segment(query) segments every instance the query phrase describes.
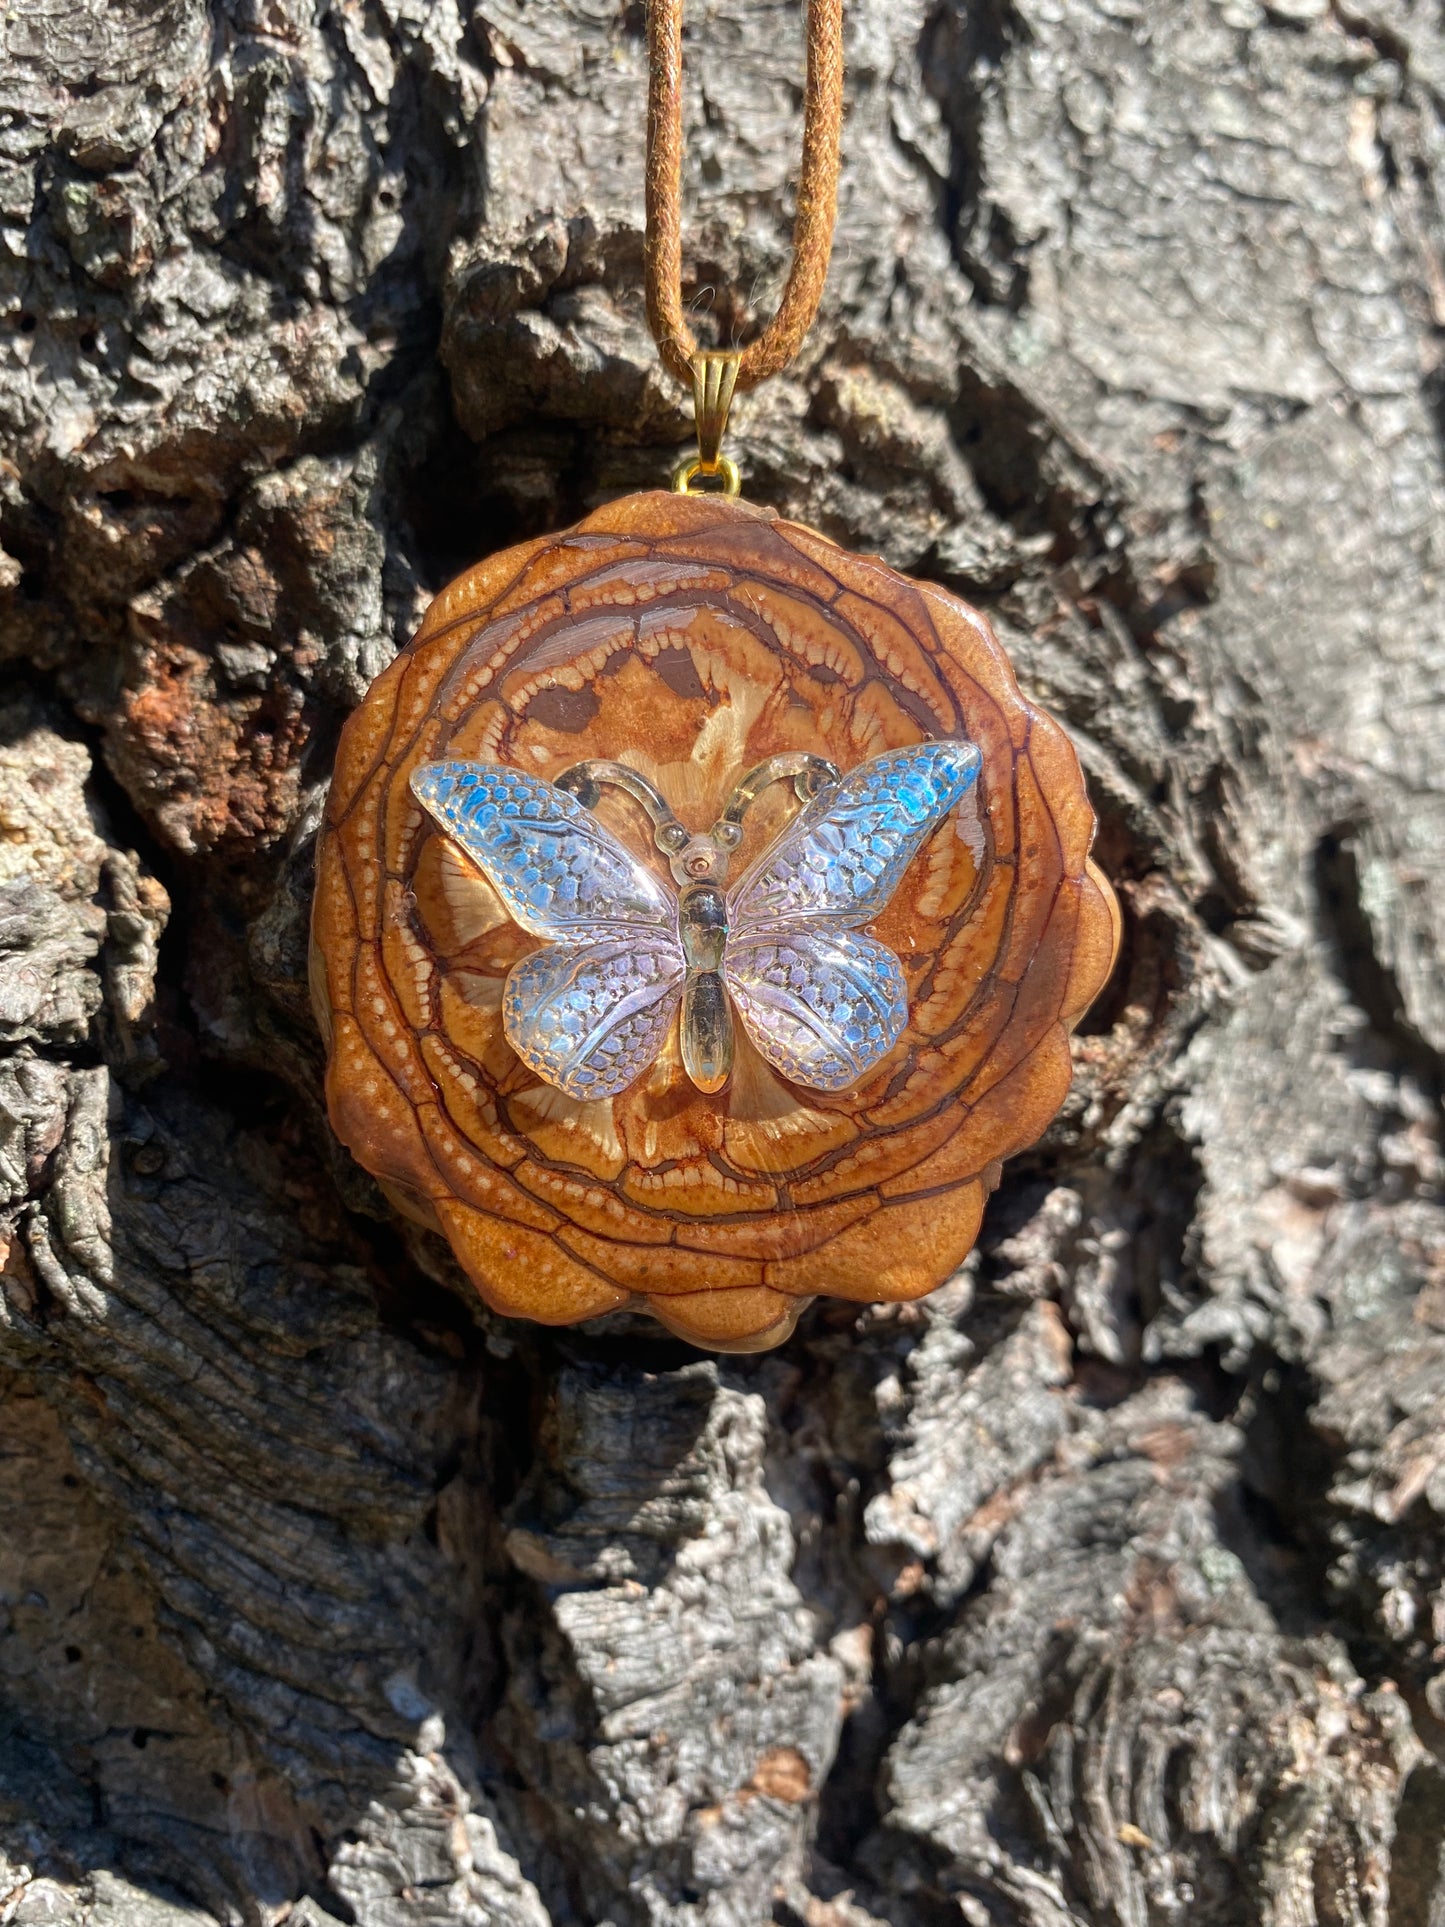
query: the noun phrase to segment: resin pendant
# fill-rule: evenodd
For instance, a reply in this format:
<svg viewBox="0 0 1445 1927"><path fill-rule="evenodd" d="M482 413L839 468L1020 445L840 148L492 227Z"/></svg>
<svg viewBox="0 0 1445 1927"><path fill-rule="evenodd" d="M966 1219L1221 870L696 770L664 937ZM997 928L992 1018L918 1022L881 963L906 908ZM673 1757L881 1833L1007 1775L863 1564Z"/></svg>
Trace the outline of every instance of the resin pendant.
<svg viewBox="0 0 1445 1927"><path fill-rule="evenodd" d="M745 1350L779 1343L813 1294L865 1301L913 1298L944 1282L970 1250L1000 1161L1043 1131L1070 1084L1069 1033L1109 975L1118 940L1118 907L1088 853L1095 825L1074 753L1057 724L1026 703L984 620L954 598L735 499L655 493L615 502L571 530L495 556L452 583L345 727L321 841L313 927L313 989L329 1052L327 1098L335 1130L401 1209L444 1233L485 1300L501 1313L565 1324L637 1303L694 1344Z"/></svg>

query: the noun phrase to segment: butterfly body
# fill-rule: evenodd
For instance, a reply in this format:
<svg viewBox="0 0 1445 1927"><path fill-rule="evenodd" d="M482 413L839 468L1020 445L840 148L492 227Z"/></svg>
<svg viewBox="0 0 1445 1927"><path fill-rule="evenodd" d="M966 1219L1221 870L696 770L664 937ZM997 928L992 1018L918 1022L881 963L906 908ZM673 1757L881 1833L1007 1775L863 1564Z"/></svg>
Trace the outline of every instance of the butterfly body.
<svg viewBox="0 0 1445 1927"><path fill-rule="evenodd" d="M709 1095L723 1088L731 1073L734 1051L732 1018L722 972L728 931L727 900L721 888L712 881L685 883L678 895L679 936L688 969L683 988L680 1041L684 1067L696 1087Z"/></svg>
<svg viewBox="0 0 1445 1927"><path fill-rule="evenodd" d="M631 1085L661 1053L676 1018L683 1068L704 1094L723 1090L733 1067L735 1014L764 1059L791 1082L822 1091L843 1091L859 1084L898 1042L907 1023L908 995L899 959L862 927L883 911L916 852L977 780L981 757L971 742L935 741L886 752L843 776L813 759L777 758L739 783L733 802L708 832L690 835L644 778L622 765L581 764L553 784L501 765L462 761L425 764L410 778L413 792L441 829L485 872L512 918L545 945L511 969L502 1000L507 1041L532 1071L576 1099L612 1097ZM604 826L582 799L595 800L599 781L619 783L648 807L677 887L675 893ZM728 862L743 838L739 820L761 784L787 776L799 783L805 806L729 889Z"/></svg>

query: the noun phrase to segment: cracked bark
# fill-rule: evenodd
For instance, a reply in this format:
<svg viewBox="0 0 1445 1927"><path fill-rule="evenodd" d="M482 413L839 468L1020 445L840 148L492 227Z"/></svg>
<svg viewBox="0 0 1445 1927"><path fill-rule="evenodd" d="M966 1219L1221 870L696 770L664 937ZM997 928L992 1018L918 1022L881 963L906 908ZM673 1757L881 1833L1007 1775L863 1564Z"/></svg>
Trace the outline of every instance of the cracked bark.
<svg viewBox="0 0 1445 1927"><path fill-rule="evenodd" d="M1445 819L1434 739L1442 692L1440 352L1445 274L1439 195L1445 40L1423 6L1315 0L854 5L839 244L824 315L798 368L737 406L738 448L755 497L979 601L1085 757L1128 927L1119 976L1077 1043L1075 1093L1045 1142L1010 1167L966 1272L926 1303L874 1313L820 1305L779 1355L715 1363L631 1326L549 1335L487 1319L435 1240L398 1221L325 1130L303 962L311 841L339 723L455 567L665 473L687 428L642 327L640 10L456 0L85 0L11 11L3 27L0 566L8 689L0 732L0 1921L130 1927L236 1922L737 1924L1443 1927L1445 1907L1445 1225L1440 1144L1445 987L1438 965ZM785 263L802 33L792 6L715 0L691 45L688 198L698 309L725 337L770 301Z"/></svg>

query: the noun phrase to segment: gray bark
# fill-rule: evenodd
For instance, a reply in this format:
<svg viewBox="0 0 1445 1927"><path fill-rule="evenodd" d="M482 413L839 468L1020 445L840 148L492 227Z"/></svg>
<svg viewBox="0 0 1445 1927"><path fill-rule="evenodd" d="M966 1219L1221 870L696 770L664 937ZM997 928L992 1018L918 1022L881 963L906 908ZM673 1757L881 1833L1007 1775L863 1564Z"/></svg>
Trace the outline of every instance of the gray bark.
<svg viewBox="0 0 1445 1927"><path fill-rule="evenodd" d="M1118 977L1078 1042L1075 1094L1043 1144L1008 1169L973 1261L929 1302L874 1311L819 1305L778 1355L711 1362L634 1323L552 1335L486 1317L436 1241L400 1223L328 1136L303 978L312 837L339 723L456 566L665 474L687 431L641 318L641 8L491 0L75 0L6 14L0 124L0 538L8 683L0 740L0 1924L591 1927L1065 1927L1443 1927L1445 1902L1445 1282L1442 697L1445 36L1418 1L852 0L845 184L826 310L797 369L739 405L735 437L753 496L977 600L1082 749L1129 926ZM716 0L692 14L687 222L703 313L726 335L770 304L786 261L802 35L782 0Z"/></svg>

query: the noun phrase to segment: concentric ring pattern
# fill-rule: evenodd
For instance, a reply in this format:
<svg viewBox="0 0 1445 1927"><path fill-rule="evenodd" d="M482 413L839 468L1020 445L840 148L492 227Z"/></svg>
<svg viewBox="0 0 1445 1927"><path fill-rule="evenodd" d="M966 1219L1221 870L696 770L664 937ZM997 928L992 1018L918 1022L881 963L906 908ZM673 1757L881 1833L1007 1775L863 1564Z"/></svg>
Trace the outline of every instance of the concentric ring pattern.
<svg viewBox="0 0 1445 1927"><path fill-rule="evenodd" d="M985 621L959 601L745 503L650 493L608 506L569 531L491 557L441 592L412 643L375 683L343 733L320 850L313 928L313 986L329 1048L328 1101L336 1132L403 1210L442 1231L487 1302L500 1312L560 1325L637 1302L699 1345L745 1349L779 1342L813 1294L867 1301L917 1297L949 1277L970 1249L1001 1159L1036 1139L1062 1102L1070 1080L1069 1033L1108 977L1117 943L1118 907L1088 853L1095 825L1074 753L1059 726L1025 701ZM571 1100L519 1064L501 1029L506 974L537 943L518 929L484 877L430 824L407 787L420 763L478 756L551 779L582 758L619 759L644 773L691 830L708 828L743 772L781 750L809 750L846 770L883 751L936 736L976 741L984 761L977 789L924 845L871 933L899 956L909 992L908 1028L863 1087L831 1095L792 1086L743 1043L728 1087L705 1097L685 1077L673 1039L637 1083L612 1100ZM735 876L782 830L798 800L779 783L752 806ZM652 852L651 826L628 795L607 791L597 813L638 853Z"/></svg>

